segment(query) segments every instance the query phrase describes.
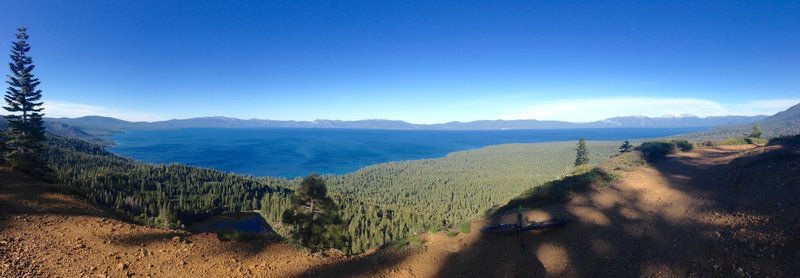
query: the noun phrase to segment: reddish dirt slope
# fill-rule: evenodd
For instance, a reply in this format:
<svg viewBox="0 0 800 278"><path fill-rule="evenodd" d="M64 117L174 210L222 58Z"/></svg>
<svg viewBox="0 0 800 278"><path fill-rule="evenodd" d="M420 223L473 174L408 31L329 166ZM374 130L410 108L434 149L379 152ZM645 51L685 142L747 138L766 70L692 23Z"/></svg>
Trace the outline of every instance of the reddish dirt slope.
<svg viewBox="0 0 800 278"><path fill-rule="evenodd" d="M282 277L305 276L338 277L348 276L365 277L609 277L632 276L681 277L791 277L800 275L800 168L800 153L797 149L774 147L759 148L748 147L734 149L708 148L677 155L627 173L623 179L607 187L595 188L576 195L572 202L524 212L533 221L555 215L571 215L577 219L565 228L525 234L521 237L504 235L483 235L476 231L490 222L514 222L514 215L472 223L472 233L451 237L428 234L422 247L400 251L387 248L351 258L307 254L288 245L261 241L239 243L218 241L215 236L149 228L122 222L72 196L61 186L38 183L18 174L0 173L0 277L36 276L87 277L154 277L173 276L196 277Z"/></svg>

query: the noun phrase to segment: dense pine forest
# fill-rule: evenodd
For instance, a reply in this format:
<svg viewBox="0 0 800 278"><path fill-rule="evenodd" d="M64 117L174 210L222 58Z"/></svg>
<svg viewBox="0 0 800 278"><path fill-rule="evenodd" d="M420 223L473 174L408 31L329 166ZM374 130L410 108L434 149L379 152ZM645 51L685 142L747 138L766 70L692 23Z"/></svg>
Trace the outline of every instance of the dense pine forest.
<svg viewBox="0 0 800 278"><path fill-rule="evenodd" d="M109 207L118 213L140 223L166 227L175 227L179 225L179 216L202 214L257 210L264 206L262 202L271 201L265 207L277 210L283 209L286 197L291 193L289 180L246 177L213 170L185 166L176 164L164 165L145 164L111 154L101 146L74 139L52 136L49 140L48 161L55 171L57 179L71 186L99 205ZM273 222L281 218L277 217L268 219Z"/></svg>
<svg viewBox="0 0 800 278"><path fill-rule="evenodd" d="M343 176L323 175L329 185L332 197L340 207L349 240L345 253L360 253L369 248L404 238L417 231L445 229L466 221L536 185L541 184L571 170L574 157L575 143L521 144L503 145L453 153L444 158L385 163L371 166ZM167 165L146 164L111 154L101 146L70 138L51 136L48 141L49 145L47 157L57 179L69 185L93 202L135 222L162 227L180 227L181 220L204 214L259 210L278 233L284 234L288 229L280 223L282 212L290 206L290 196L299 185L300 179L291 180L280 178L243 176L219 171L173 164ZM617 151L618 142L588 142L592 162L600 162Z"/></svg>
<svg viewBox="0 0 800 278"><path fill-rule="evenodd" d="M475 150L452 153L445 158L385 163L367 167L353 173L341 176L328 176L329 184L341 201L352 205L344 208L349 234L361 234L366 233L367 237L353 237L355 251L406 236L409 232L427 229L437 230L447 228L481 215L493 206L504 203L526 189L553 179L571 170L575 154L575 143L565 143L515 144L492 146ZM618 143L594 142L589 144L593 161L603 161L612 154L617 153Z"/></svg>

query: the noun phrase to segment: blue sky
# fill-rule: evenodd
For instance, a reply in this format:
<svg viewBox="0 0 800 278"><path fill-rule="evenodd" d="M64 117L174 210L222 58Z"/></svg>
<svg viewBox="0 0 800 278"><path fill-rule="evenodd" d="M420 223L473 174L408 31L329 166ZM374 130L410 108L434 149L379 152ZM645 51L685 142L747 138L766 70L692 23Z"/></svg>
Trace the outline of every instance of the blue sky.
<svg viewBox="0 0 800 278"><path fill-rule="evenodd" d="M76 1L3 1L4 12L0 19L0 48L8 52L17 25L28 25L33 56L49 116L75 116L98 114L132 120L155 120L201 116L222 116L286 120L338 119L347 120L383 118L421 123L490 119L527 119L589 121L619 115L695 114L700 116L734 114L747 115L776 113L800 101L800 2L796 1L508 1Z"/></svg>

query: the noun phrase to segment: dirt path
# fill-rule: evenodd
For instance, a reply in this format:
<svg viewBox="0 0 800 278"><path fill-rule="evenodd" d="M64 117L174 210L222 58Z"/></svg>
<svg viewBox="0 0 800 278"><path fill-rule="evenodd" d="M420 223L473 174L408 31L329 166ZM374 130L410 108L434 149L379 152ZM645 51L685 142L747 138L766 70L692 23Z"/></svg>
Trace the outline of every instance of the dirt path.
<svg viewBox="0 0 800 278"><path fill-rule="evenodd" d="M694 152L682 154L627 173L625 178L611 185L577 194L571 202L525 212L530 220L540 220L551 216L572 215L576 220L563 229L527 233L522 236L486 235L477 232L487 221L472 223L471 233L450 237L441 234L425 236L426 242L416 249L399 251L389 248L350 258L309 255L287 245L259 241L240 243L218 241L214 235L187 235L182 232L149 228L121 222L67 194L62 187L37 183L17 174L0 173L0 276L121 277L146 277L180 276L189 277L282 277L305 276L340 277L349 276L372 277L615 277L626 276L688 277L788 277L799 275L800 219L799 153L791 151L766 163L759 162L761 149L738 160L749 149L702 149ZM491 222L515 222L514 215L507 215Z"/></svg>

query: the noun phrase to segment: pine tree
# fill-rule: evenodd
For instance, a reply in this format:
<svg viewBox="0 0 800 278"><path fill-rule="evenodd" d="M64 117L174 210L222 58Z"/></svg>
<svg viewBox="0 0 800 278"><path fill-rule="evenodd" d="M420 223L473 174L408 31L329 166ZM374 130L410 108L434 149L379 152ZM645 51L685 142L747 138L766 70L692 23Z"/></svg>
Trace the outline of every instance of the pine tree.
<svg viewBox="0 0 800 278"><path fill-rule="evenodd" d="M576 151L576 155L575 166L579 166L588 163L589 159L588 154L588 150L586 146L585 141L583 137L582 136L579 140L578 145Z"/></svg>
<svg viewBox="0 0 800 278"><path fill-rule="evenodd" d="M761 126L757 123L754 123L752 129L751 133L749 135L750 138L760 138L762 134L760 127Z"/></svg>
<svg viewBox="0 0 800 278"><path fill-rule="evenodd" d="M630 152L632 150L632 146L628 140L627 140L626 141L625 140L621 146L619 147L620 153Z"/></svg>
<svg viewBox="0 0 800 278"><path fill-rule="evenodd" d="M302 245L314 251L320 250L326 248L341 248L346 247L346 239L343 235L344 233L342 220L335 203L327 194L327 188L324 180L317 175L312 174L303 179L301 186L298 190L294 192L291 199L292 207L284 211L282 219L284 224L292 225L291 237L296 240Z"/></svg>
<svg viewBox="0 0 800 278"><path fill-rule="evenodd" d="M166 228L171 228L180 227L177 215L175 211L169 203L165 203L160 206L158 218L158 223L161 227Z"/></svg>
<svg viewBox="0 0 800 278"><path fill-rule="evenodd" d="M26 27L20 27L16 35L17 41L12 43L11 57L12 61L9 65L11 73L7 82L8 86L5 97L6 106L2 107L10 113L4 117L8 120L7 137L7 148L6 159L12 168L35 174L42 174L47 168L46 163L43 157L45 139L45 130L42 118L44 116L41 99L41 91L35 88L41 83L32 73L34 67L32 58L27 55L30 47L27 41L28 37Z"/></svg>

